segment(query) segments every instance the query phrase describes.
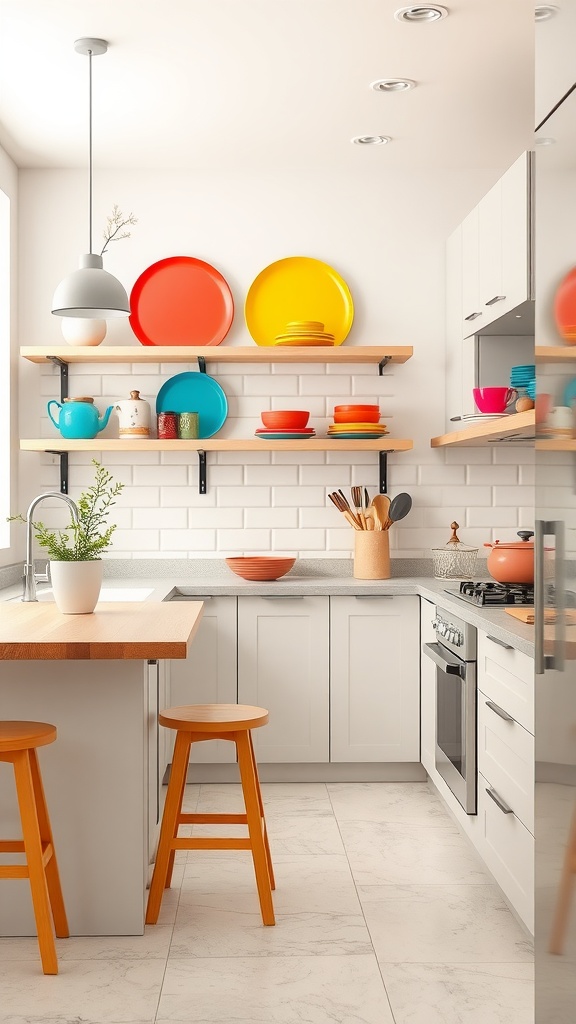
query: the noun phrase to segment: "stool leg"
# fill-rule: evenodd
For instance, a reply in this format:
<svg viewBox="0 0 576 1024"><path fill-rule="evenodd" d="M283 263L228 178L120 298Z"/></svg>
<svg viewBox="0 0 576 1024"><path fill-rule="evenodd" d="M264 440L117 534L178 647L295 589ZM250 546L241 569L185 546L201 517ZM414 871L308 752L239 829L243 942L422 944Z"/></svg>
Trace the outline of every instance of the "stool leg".
<svg viewBox="0 0 576 1024"><path fill-rule="evenodd" d="M15 752L13 761L17 794L20 812L25 855L27 863L41 959L44 974L58 974L58 969L47 883L43 862L42 848L30 761L29 750Z"/></svg>
<svg viewBox="0 0 576 1024"><path fill-rule="evenodd" d="M50 843L52 847L52 855L45 868L48 891L56 935L63 938L69 937L69 930L64 903L53 837L36 750L30 749L30 764L37 809L41 840Z"/></svg>
<svg viewBox="0 0 576 1024"><path fill-rule="evenodd" d="M276 888L267 832L263 803L260 786L257 764L255 756L251 732L248 731L249 744L253 768L255 779L261 818L262 820L264 841L269 877L272 891Z"/></svg>
<svg viewBox="0 0 576 1024"><path fill-rule="evenodd" d="M157 922L169 867L171 846L177 830L183 792L183 781L186 777L190 746L190 738L185 732L179 731L176 737L171 772L164 809L156 860L149 892L145 921L149 925Z"/></svg>
<svg viewBox="0 0 576 1024"><path fill-rule="evenodd" d="M257 780L255 775L248 733L243 731L235 733L235 739L238 755L238 761L245 805L252 854L263 923L267 925L274 925L275 921L266 851L263 834L262 821L257 789Z"/></svg>
<svg viewBox="0 0 576 1024"><path fill-rule="evenodd" d="M574 876L576 872L576 811L573 817L568 841L565 853L562 874L558 892L550 940L549 953L557 955L561 954L563 950L574 885Z"/></svg>
<svg viewBox="0 0 576 1024"><path fill-rule="evenodd" d="M170 849L169 861L164 888L170 888L171 884L175 858L175 849ZM181 792L179 802L179 808L181 809L183 801L187 779L188 767L182 779ZM176 838L178 832L179 820L177 817L176 821L174 834L173 838Z"/></svg>

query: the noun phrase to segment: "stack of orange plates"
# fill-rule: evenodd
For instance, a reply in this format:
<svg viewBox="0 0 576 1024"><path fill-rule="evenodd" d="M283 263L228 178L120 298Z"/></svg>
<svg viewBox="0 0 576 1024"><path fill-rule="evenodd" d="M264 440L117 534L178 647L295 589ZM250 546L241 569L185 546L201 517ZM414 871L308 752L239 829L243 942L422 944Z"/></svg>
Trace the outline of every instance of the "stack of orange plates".
<svg viewBox="0 0 576 1024"><path fill-rule="evenodd" d="M292 568L296 561L296 557L254 556L244 557L226 557L226 563L233 572L247 580L264 581L275 580L283 576Z"/></svg>
<svg viewBox="0 0 576 1024"><path fill-rule="evenodd" d="M324 323L316 321L295 321L287 324L285 332L277 335L274 341L275 346L296 346L322 347L333 346L335 342L335 335L324 331Z"/></svg>
<svg viewBox="0 0 576 1024"><path fill-rule="evenodd" d="M380 408L376 405L342 405L334 407L334 423L328 426L328 436L343 439L376 439L388 434L387 426L380 422Z"/></svg>

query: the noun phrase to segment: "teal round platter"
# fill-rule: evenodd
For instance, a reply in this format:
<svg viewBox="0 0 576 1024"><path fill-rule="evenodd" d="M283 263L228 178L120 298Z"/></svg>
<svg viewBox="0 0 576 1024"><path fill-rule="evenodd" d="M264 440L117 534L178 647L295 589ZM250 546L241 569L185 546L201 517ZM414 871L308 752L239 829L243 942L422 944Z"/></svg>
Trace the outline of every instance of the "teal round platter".
<svg viewBox="0 0 576 1024"><path fill-rule="evenodd" d="M359 440L374 439L378 439L384 436L388 436L380 433L357 433L345 433L331 434L328 436L332 439L340 440L345 439Z"/></svg>
<svg viewBox="0 0 576 1024"><path fill-rule="evenodd" d="M312 434L293 433L284 432L279 434L269 433L264 434L260 433L255 434L255 436L263 440L305 440L315 435Z"/></svg>
<svg viewBox="0 0 576 1024"><path fill-rule="evenodd" d="M207 438L212 436L224 425L228 412L228 405L225 393L220 385L209 375L198 371L180 373L168 379L161 387L156 400L156 414L171 411L177 413L197 411L199 415L199 438Z"/></svg>

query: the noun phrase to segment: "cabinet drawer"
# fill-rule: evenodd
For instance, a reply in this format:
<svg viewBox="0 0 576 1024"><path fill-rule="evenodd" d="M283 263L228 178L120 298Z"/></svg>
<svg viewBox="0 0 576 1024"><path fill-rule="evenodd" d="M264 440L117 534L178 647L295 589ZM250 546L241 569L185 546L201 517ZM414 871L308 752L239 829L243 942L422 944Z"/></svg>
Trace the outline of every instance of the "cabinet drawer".
<svg viewBox="0 0 576 1024"><path fill-rule="evenodd" d="M491 788L489 782L479 773L478 782L478 815L481 826L481 843L480 852L490 870L519 915L532 933L534 923L534 838L514 813L505 813L486 792Z"/></svg>
<svg viewBox="0 0 576 1024"><path fill-rule="evenodd" d="M478 688L533 735L534 732L534 662L530 657L512 648L507 648L488 634L478 632Z"/></svg>
<svg viewBox="0 0 576 1024"><path fill-rule="evenodd" d="M501 716L507 714L480 691L478 697L478 769L509 806L530 832L534 832L534 737L515 721Z"/></svg>

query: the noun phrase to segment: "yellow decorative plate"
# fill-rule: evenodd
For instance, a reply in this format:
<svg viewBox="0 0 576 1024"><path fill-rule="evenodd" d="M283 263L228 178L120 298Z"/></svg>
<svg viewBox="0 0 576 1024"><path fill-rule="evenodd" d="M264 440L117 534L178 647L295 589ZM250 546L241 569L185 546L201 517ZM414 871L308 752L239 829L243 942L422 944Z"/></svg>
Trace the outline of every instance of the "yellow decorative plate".
<svg viewBox="0 0 576 1024"><path fill-rule="evenodd" d="M286 346L291 347L334 347L335 343L333 340L309 339L304 338L297 340L284 340L274 341L272 344L276 347L282 347Z"/></svg>
<svg viewBox="0 0 576 1024"><path fill-rule="evenodd" d="M336 345L342 344L351 329L354 312L352 296L346 283L334 268L323 262L309 257L287 257L266 267L256 278L250 287L245 302L245 318L248 329L258 346L272 346L278 334L286 334L290 327L306 325L312 322L311 318L316 317L315 324L323 323L325 332L334 335Z"/></svg>
<svg viewBox="0 0 576 1024"><path fill-rule="evenodd" d="M329 425L328 430L332 433L338 433L365 432L369 429L370 431L382 433L388 432L385 424L377 423L364 424L362 423L351 423L349 424L345 424Z"/></svg>

